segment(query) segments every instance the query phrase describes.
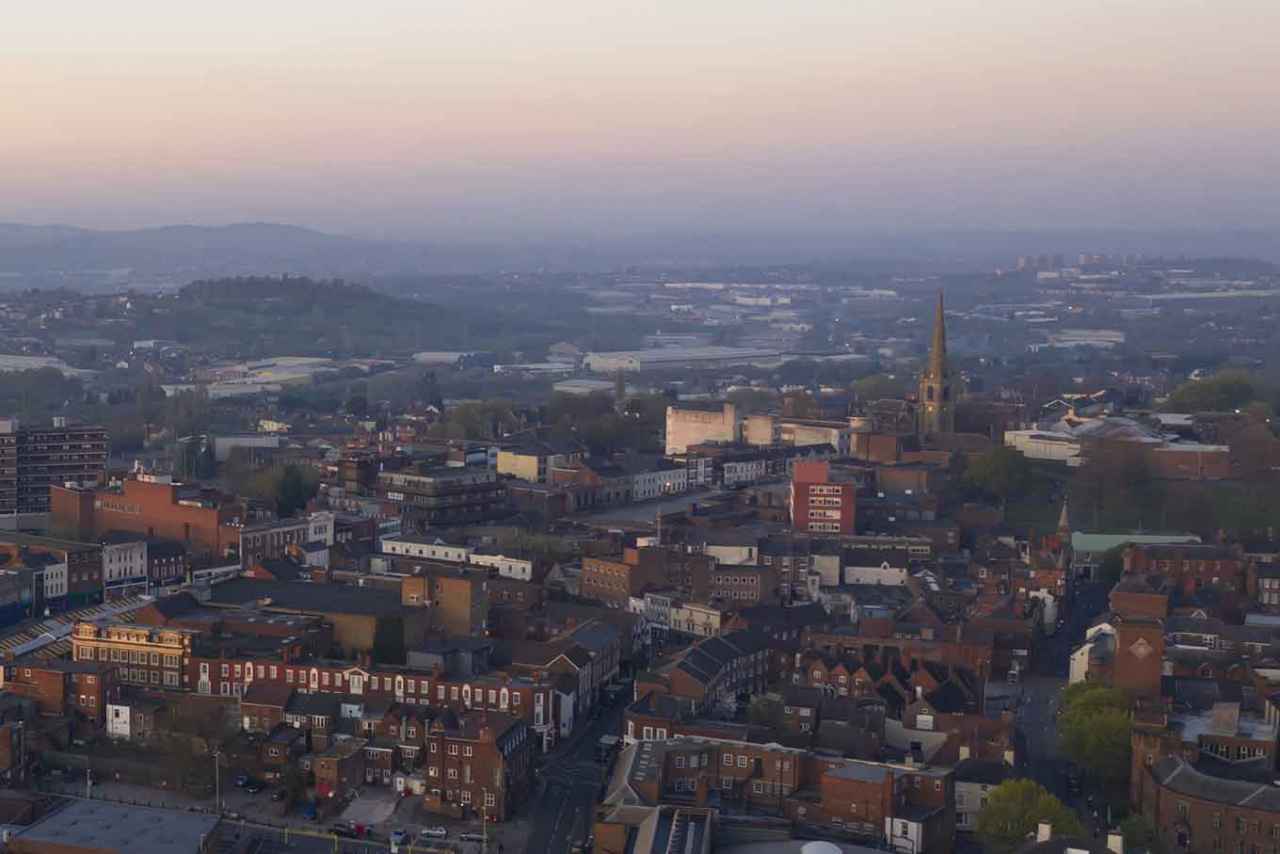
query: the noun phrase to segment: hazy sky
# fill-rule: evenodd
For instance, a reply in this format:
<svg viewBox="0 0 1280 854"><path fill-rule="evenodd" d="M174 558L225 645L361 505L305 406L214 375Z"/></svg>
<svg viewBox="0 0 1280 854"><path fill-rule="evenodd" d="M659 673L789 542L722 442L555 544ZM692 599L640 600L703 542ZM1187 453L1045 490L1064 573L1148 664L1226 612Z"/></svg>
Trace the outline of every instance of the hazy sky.
<svg viewBox="0 0 1280 854"><path fill-rule="evenodd" d="M6 4L0 29L0 220L119 227L176 222L285 221L355 234L472 239L625 234L634 230L845 229L1040 226L1280 226L1280 3L1272 0L663 0L648 3L589 0L413 2L64 0Z"/></svg>

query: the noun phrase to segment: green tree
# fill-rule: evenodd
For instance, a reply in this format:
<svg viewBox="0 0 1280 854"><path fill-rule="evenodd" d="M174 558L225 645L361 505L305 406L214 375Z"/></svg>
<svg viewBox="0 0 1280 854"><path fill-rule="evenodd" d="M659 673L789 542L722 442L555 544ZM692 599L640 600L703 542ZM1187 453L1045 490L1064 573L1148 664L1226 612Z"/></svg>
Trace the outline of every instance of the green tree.
<svg viewBox="0 0 1280 854"><path fill-rule="evenodd" d="M901 397L903 390L902 382L886 374L880 373L866 376L854 381L850 387L859 402L869 402L889 398Z"/></svg>
<svg viewBox="0 0 1280 854"><path fill-rule="evenodd" d="M1009 854L1024 844L1042 821L1052 825L1054 835L1060 837L1084 836L1084 830L1074 812L1035 781L1028 779L1006 780L989 792L986 805L978 816L976 831L986 850L995 854Z"/></svg>
<svg viewBox="0 0 1280 854"><path fill-rule="evenodd" d="M1033 473L1030 464L1021 453L1006 446L998 446L969 462L966 474L968 481L973 487L990 496L1006 501L1020 497L1030 489Z"/></svg>
<svg viewBox="0 0 1280 854"><path fill-rule="evenodd" d="M739 388L728 393L727 398L729 402L733 403L738 415L747 415L768 412L775 406L776 398L773 392L766 389L744 388Z"/></svg>
<svg viewBox="0 0 1280 854"><path fill-rule="evenodd" d="M1125 546L1121 545L1108 550L1104 554L1098 570L1098 579L1109 586L1113 586L1120 578L1123 572L1123 557Z"/></svg>
<svg viewBox="0 0 1280 854"><path fill-rule="evenodd" d="M1140 813L1133 813L1120 823L1119 829L1123 837L1125 850L1144 850L1153 854L1164 854L1166 849L1161 840L1155 827L1150 820Z"/></svg>
<svg viewBox="0 0 1280 854"><path fill-rule="evenodd" d="M1242 408L1263 396L1264 390L1258 380L1244 371L1223 371L1203 380L1193 380L1180 386L1170 395L1163 408L1169 411L1194 412L1226 412Z"/></svg>
<svg viewBox="0 0 1280 854"><path fill-rule="evenodd" d="M1123 691L1097 683L1083 682L1069 686L1064 692L1058 726L1060 746L1063 753L1074 758L1081 766L1096 774L1108 783L1116 783L1126 779L1130 769L1131 732L1130 699Z"/></svg>
<svg viewBox="0 0 1280 854"><path fill-rule="evenodd" d="M316 477L296 465L286 465L280 474L276 492L277 512L280 517L291 517L306 507L309 500L315 496L318 491L318 483Z"/></svg>

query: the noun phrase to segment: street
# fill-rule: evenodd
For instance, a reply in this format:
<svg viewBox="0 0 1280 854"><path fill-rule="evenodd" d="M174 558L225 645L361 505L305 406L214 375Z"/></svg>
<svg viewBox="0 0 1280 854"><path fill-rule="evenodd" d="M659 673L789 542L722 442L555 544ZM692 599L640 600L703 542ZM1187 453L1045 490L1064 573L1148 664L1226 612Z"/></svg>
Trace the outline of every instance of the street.
<svg viewBox="0 0 1280 854"><path fill-rule="evenodd" d="M574 734L573 740L552 753L542 768L539 777L541 792L534 798L530 819L532 826L525 848L526 854L565 854L575 842L584 841L590 833L594 820L594 807L605 779L605 768L595 761L596 744L601 736L619 734L622 716L627 704L625 700L602 710L600 716L590 722L583 732Z"/></svg>
<svg viewBox="0 0 1280 854"><path fill-rule="evenodd" d="M1073 798L1068 790L1066 773L1071 761L1058 753L1056 715L1062 690L1066 685L1070 652L1083 641L1085 632L1092 620L1107 607L1107 587L1101 583L1080 583L1068 619L1055 635L1046 639L1033 672L1022 684L1022 698L1018 712L1018 728L1024 739L1025 749L1024 775L1035 780L1061 800L1077 809L1086 827L1092 826L1090 811L1082 798Z"/></svg>

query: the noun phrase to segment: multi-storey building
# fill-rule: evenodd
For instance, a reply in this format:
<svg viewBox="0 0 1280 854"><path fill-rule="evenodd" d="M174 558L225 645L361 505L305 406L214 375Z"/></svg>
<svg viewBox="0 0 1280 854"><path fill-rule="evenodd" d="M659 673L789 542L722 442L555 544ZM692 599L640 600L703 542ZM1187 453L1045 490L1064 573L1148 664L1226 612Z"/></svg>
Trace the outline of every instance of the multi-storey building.
<svg viewBox="0 0 1280 854"><path fill-rule="evenodd" d="M100 544L83 542L19 533L11 533L0 537L0 554L7 559L0 563L21 564L28 555L52 556L58 564L65 565L65 606L74 608L101 602L103 595L103 550Z"/></svg>
<svg viewBox="0 0 1280 854"><path fill-rule="evenodd" d="M50 488L51 527L67 535L89 540L117 530L180 542L196 554L222 557L240 545L241 528L246 519L246 508L239 500L195 484L176 483L169 476L137 473L116 486L96 489L57 484Z"/></svg>
<svg viewBox="0 0 1280 854"><path fill-rule="evenodd" d="M459 816L477 816L489 821L505 821L527 797L532 774L533 739L524 720L499 712L472 712L459 715L447 713L438 717L431 723L426 740L425 764L428 789L423 801L428 810Z"/></svg>
<svg viewBox="0 0 1280 854"><path fill-rule="evenodd" d="M50 511L50 486L64 484L91 485L99 482L105 469L109 446L108 433L103 427L68 425L64 418L55 418L51 427L21 427L15 418L0 418L0 515L44 514Z"/></svg>
<svg viewBox="0 0 1280 854"><path fill-rule="evenodd" d="M239 530L239 551L242 568L247 570L256 562L266 560L284 558L290 547L301 547L311 540L310 521L305 517L301 517L256 523L244 526Z"/></svg>
<svg viewBox="0 0 1280 854"><path fill-rule="evenodd" d="M60 716L76 711L92 721L102 724L108 702L119 697L115 665L107 663L59 659L7 661L3 665L3 686L7 691L32 699L41 714Z"/></svg>
<svg viewBox="0 0 1280 854"><path fill-rule="evenodd" d="M193 639L200 633L187 629L140 625L81 622L76 624L71 635L73 661L109 663L116 668L119 681L124 684L158 689L177 690L190 689L186 671L191 659Z"/></svg>
<svg viewBox="0 0 1280 854"><path fill-rule="evenodd" d="M149 587L148 543L141 535L124 532L111 532L102 538L102 555L104 598L110 600L146 593Z"/></svg>
<svg viewBox="0 0 1280 854"><path fill-rule="evenodd" d="M420 472L381 472L378 477L378 493L388 511L400 513L405 530L412 533L438 527L479 522L506 516L508 504L505 486L493 471L486 468L428 468Z"/></svg>
<svg viewBox="0 0 1280 854"><path fill-rule="evenodd" d="M524 720L541 741L544 750L548 750L559 740L552 677L498 672L471 676L446 674L438 668L432 669L392 666L365 666L349 662L306 657L298 643L283 643L277 653L238 653L233 647L219 651L195 649L190 656L183 684L191 692L213 696L244 697L248 691L266 685L282 686L302 694L327 694L393 701L409 707L434 707L451 709L456 712L477 711L502 712Z"/></svg>
<svg viewBox="0 0 1280 854"><path fill-rule="evenodd" d="M627 747L617 762L603 802L605 806L670 805L701 807L715 800L784 816L798 825L839 833L905 854L952 851L955 826L955 793L951 770L863 761L778 745L704 736L684 736L659 740L638 740Z"/></svg>
<svg viewBox="0 0 1280 854"><path fill-rule="evenodd" d="M640 596L651 581L653 574L650 567L638 560L621 560L592 557L584 557L582 563L582 574L580 582L580 594L586 598L624 606L632 597Z"/></svg>
<svg viewBox="0 0 1280 854"><path fill-rule="evenodd" d="M766 683L767 671L768 637L761 632L740 631L700 641L685 651L679 658L636 679L635 693L638 698L651 691L689 700L698 712L735 709L741 696L763 691Z"/></svg>
<svg viewBox="0 0 1280 854"><path fill-rule="evenodd" d="M794 468L790 492L790 510L794 530L807 533L850 535L854 533L856 493L854 483L847 481L833 481L829 464L824 461L806 461L797 463Z"/></svg>

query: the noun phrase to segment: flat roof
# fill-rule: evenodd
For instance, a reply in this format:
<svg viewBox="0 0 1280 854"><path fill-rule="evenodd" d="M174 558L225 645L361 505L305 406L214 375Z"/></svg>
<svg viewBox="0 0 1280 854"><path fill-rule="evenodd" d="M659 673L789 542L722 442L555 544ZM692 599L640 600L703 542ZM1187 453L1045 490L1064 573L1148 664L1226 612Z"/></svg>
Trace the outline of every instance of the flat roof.
<svg viewBox="0 0 1280 854"><path fill-rule="evenodd" d="M1131 533L1091 533L1073 532L1071 541L1072 549L1077 552L1104 552L1112 548L1127 544L1144 545L1173 544L1197 544L1201 542L1198 536L1191 534L1153 534Z"/></svg>
<svg viewBox="0 0 1280 854"><path fill-rule="evenodd" d="M16 833L15 838L31 842L104 851L144 851L150 854L187 854L203 849L202 841L216 828L219 817L200 813L145 807L92 800L75 800L36 823Z"/></svg>

